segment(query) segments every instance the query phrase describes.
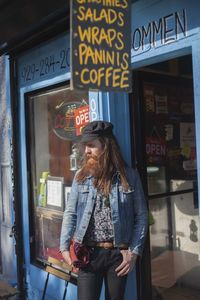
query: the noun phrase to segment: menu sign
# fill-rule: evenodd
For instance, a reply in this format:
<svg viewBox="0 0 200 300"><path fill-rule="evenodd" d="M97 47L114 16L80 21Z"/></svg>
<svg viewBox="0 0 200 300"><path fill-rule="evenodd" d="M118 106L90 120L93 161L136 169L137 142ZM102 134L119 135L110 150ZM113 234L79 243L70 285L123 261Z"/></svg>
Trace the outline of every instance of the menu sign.
<svg viewBox="0 0 200 300"><path fill-rule="evenodd" d="M71 82L72 88L91 90L106 90L131 92L131 86L131 11L130 0L71 0L71 76Z"/></svg>

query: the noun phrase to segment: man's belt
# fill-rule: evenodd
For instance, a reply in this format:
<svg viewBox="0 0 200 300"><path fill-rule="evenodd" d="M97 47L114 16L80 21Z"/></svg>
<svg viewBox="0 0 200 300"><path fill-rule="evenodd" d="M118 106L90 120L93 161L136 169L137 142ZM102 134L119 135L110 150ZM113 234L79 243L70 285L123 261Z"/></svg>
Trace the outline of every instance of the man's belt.
<svg viewBox="0 0 200 300"><path fill-rule="evenodd" d="M126 250L128 249L128 245L126 244L121 244L114 246L113 242L94 242L90 241L92 242L88 242L87 241L86 246L93 247L97 247L101 248L108 249L118 248L124 250L122 249Z"/></svg>

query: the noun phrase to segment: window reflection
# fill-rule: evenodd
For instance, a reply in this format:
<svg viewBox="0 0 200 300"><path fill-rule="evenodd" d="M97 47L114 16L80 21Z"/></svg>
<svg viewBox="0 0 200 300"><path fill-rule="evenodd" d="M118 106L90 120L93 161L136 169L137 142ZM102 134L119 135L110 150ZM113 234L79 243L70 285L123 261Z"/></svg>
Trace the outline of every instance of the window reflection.
<svg viewBox="0 0 200 300"><path fill-rule="evenodd" d="M75 153L77 157L76 144L81 133L81 128L85 123L89 122L89 116L88 95L82 92L72 91L66 86L43 91L29 95L26 100L26 115L29 146L27 149L29 172L31 180L30 193L31 221L31 246L32 260L47 261L51 258L62 260L62 256L59 252L59 242L62 218L63 212L67 203L73 177L77 167L77 163Z"/></svg>
<svg viewBox="0 0 200 300"><path fill-rule="evenodd" d="M199 222L198 209L195 209L193 203L193 193L185 193L178 195L164 198L156 199L149 201L150 208L154 222L150 227L151 253L152 282L154 293L164 297L161 299L168 299L166 289L180 288L194 289L193 294L195 294L195 290L200 291L200 254L200 245L199 240L200 236L199 231L200 226Z"/></svg>
<svg viewBox="0 0 200 300"><path fill-rule="evenodd" d="M189 299L199 299L200 281L200 256L198 203L197 184L196 148L195 125L193 94L193 84L191 79L184 79L177 76L172 77L159 74L159 76L151 73L143 83L143 104L145 120L145 133L146 165L150 215L150 240L153 295L153 300L162 299L162 300L181 299L180 294L184 295L187 294Z"/></svg>
<svg viewBox="0 0 200 300"><path fill-rule="evenodd" d="M148 191L149 195L158 194L160 194L166 192L167 188L166 186L166 182L165 167L163 166L147 166L147 173L148 187Z"/></svg>

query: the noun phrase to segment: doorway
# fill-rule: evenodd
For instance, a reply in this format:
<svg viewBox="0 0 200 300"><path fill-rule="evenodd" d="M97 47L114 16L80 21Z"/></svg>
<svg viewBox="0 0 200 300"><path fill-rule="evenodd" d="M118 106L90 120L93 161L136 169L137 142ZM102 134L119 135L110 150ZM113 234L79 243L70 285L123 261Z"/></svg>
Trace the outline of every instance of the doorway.
<svg viewBox="0 0 200 300"><path fill-rule="evenodd" d="M192 69L192 57L190 55L152 65L134 72L135 90L131 99L134 143L134 160L143 180L149 208L149 242L139 272L143 271L139 277L141 278L139 299L150 299L149 292L145 287L149 286L151 290L152 300L195 300L200 299L200 263L199 222L196 165L195 122Z"/></svg>

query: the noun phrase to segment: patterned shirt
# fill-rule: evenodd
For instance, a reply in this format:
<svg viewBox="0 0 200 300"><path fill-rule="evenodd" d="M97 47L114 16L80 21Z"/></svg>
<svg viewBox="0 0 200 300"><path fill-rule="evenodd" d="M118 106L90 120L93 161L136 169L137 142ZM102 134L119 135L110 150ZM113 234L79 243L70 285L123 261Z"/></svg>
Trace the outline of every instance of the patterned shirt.
<svg viewBox="0 0 200 300"><path fill-rule="evenodd" d="M108 241L112 241L114 237L113 224L112 225L111 215L111 211L109 197L103 197L99 194L97 194L97 195L93 211L85 236L84 241L88 242L91 241L99 242Z"/></svg>

